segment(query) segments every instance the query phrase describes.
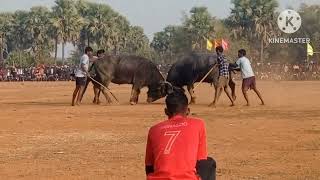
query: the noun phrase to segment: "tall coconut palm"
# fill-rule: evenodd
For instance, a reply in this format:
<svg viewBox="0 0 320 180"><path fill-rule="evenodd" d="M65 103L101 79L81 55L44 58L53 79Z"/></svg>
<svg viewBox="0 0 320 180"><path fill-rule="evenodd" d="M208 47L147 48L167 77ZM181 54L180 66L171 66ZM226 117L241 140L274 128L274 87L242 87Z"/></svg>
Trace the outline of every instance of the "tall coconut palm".
<svg viewBox="0 0 320 180"><path fill-rule="evenodd" d="M20 61L21 59L21 52L24 50L30 50L32 46L32 44L31 33L25 29L27 29L28 14L30 14L26 11L16 11L13 15L14 22L11 27L10 33L8 36L7 34L8 42L10 42L10 49L14 49L18 51L20 55L19 58Z"/></svg>
<svg viewBox="0 0 320 180"><path fill-rule="evenodd" d="M4 61L4 56L3 58L4 52L4 50L6 46L7 36L10 30L10 28L12 25L12 14L10 13L1 13L0 16L0 63L3 63Z"/></svg>
<svg viewBox="0 0 320 180"><path fill-rule="evenodd" d="M227 19L226 24L230 27L234 29L233 32L235 38L244 37L248 38L252 43L256 43L258 38L260 49L260 61L263 61L264 53L264 49L268 44L268 38L278 33L278 29L276 24L275 11L278 6L277 0L231 0L235 8L232 8L230 17Z"/></svg>
<svg viewBox="0 0 320 180"><path fill-rule="evenodd" d="M58 45L61 41L62 35L62 28L59 28L63 26L62 21L56 14L55 16L55 12L51 12L50 17L50 24L49 33L50 37L54 40L54 56L55 64L56 64L58 52Z"/></svg>
<svg viewBox="0 0 320 180"><path fill-rule="evenodd" d="M197 47L201 50L205 50L204 41L205 43L204 38L208 38L210 39L214 37L209 37L214 34L214 18L211 16L206 7L195 7L190 10L191 15L190 17L186 17L184 24L185 27L189 33L192 41L192 44L196 47Z"/></svg>
<svg viewBox="0 0 320 180"><path fill-rule="evenodd" d="M79 14L75 6L75 1L71 0L56 0L55 3L56 4L53 8L53 13L54 17L56 23L54 23L56 28L58 28L60 33L61 33L60 37L62 42L62 60L64 64L65 54L65 45L67 42L71 42L74 44L79 40L80 30L81 30L84 23L84 21Z"/></svg>
<svg viewBox="0 0 320 180"><path fill-rule="evenodd" d="M44 56L48 57L50 54L52 43L51 37L48 35L50 26L49 25L50 23L49 18L50 14L49 10L45 7L33 7L29 13L26 22L26 31L30 32L31 38L31 47L35 57L38 61L42 61Z"/></svg>

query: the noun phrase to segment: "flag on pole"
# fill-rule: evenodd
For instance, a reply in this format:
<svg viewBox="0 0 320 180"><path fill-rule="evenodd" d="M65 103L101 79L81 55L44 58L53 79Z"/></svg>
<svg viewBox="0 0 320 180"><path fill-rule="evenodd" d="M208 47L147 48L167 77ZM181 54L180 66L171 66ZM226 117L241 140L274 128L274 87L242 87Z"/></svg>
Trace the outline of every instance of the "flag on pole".
<svg viewBox="0 0 320 180"><path fill-rule="evenodd" d="M220 42L219 44L218 40L215 39L214 42L214 48L218 47L219 45L220 47Z"/></svg>
<svg viewBox="0 0 320 180"><path fill-rule="evenodd" d="M207 39L206 38L207 42L207 50L210 51L212 50L213 45L211 41Z"/></svg>
<svg viewBox="0 0 320 180"><path fill-rule="evenodd" d="M314 52L313 53L313 48L308 42L307 45L307 56L313 56Z"/></svg>
<svg viewBox="0 0 320 180"><path fill-rule="evenodd" d="M228 50L229 48L228 42L223 39L221 40L221 44L224 50Z"/></svg>
<svg viewBox="0 0 320 180"><path fill-rule="evenodd" d="M229 45L227 41L223 39L215 39L214 42L214 48L219 47L217 46L222 46L224 50L228 50L229 49Z"/></svg>

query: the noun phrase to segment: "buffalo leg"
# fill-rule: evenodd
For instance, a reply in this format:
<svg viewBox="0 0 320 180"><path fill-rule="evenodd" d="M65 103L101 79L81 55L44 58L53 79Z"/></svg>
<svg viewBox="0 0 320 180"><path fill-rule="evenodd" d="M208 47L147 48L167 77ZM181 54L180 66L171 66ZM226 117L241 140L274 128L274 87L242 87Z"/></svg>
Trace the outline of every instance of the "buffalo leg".
<svg viewBox="0 0 320 180"><path fill-rule="evenodd" d="M112 100L111 99L107 93L105 88L101 88L101 90L104 95L106 99L107 103L108 104L112 103Z"/></svg>
<svg viewBox="0 0 320 180"><path fill-rule="evenodd" d="M195 104L195 101L196 97L194 93L194 88L193 83L192 85L188 85L187 88L191 98L190 104Z"/></svg>
<svg viewBox="0 0 320 180"><path fill-rule="evenodd" d="M140 89L133 87L131 93L130 104L133 105L137 104L140 92Z"/></svg>
<svg viewBox="0 0 320 180"><path fill-rule="evenodd" d="M132 105L136 104L135 100L137 95L137 93L135 89L133 87L131 93L130 104Z"/></svg>
<svg viewBox="0 0 320 180"><path fill-rule="evenodd" d="M136 99L136 103L138 103L140 92L141 92L140 89L136 89L138 90L135 92L137 92Z"/></svg>
<svg viewBox="0 0 320 180"><path fill-rule="evenodd" d="M97 99L98 104L100 104L100 98L99 100L101 92L100 87L99 89Z"/></svg>
<svg viewBox="0 0 320 180"><path fill-rule="evenodd" d="M101 90L100 91L100 86L96 85L95 84L93 88L94 90L94 98L93 103L96 104L100 104L100 102L99 98Z"/></svg>

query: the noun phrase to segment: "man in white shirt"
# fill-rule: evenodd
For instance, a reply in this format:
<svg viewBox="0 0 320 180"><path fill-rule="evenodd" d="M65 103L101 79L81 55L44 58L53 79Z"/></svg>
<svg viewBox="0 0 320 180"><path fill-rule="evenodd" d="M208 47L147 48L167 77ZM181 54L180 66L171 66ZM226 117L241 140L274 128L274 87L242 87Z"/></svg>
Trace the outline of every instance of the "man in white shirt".
<svg viewBox="0 0 320 180"><path fill-rule="evenodd" d="M250 105L248 97L247 92L249 89L253 89L258 96L261 101L262 105L264 105L264 101L260 93L257 89L256 86L256 82L254 73L252 69L251 64L249 60L246 56L246 50L242 49L241 48L238 52L238 56L239 58L236 62L241 71L243 80L242 85L242 91L245 99L247 103L247 106L251 106Z"/></svg>
<svg viewBox="0 0 320 180"><path fill-rule="evenodd" d="M76 105L80 105L82 94L83 94L86 83L86 77L87 79L89 65L90 59L91 58L93 57L93 49L90 47L86 47L85 49L85 53L80 59L80 63L78 68L75 74L76 80L76 87L73 93L72 104L73 107L75 104L75 100L77 97Z"/></svg>

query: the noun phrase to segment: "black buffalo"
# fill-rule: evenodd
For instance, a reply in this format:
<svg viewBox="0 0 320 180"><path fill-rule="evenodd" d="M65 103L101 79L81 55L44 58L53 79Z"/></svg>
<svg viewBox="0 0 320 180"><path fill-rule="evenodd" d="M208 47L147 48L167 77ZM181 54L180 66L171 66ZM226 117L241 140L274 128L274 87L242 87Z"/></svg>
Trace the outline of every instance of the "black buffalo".
<svg viewBox="0 0 320 180"><path fill-rule="evenodd" d="M171 87L170 84L166 83L164 78L157 68L157 66L149 60L145 58L137 56L129 55L106 55L101 59L97 60L94 64L94 68L96 72L96 76L95 79L99 81L103 85L107 88L110 82L117 84L132 84L132 89L130 101L132 105L137 103L139 98L140 90L144 87L148 87L147 97L147 102L150 103L163 97L166 96L167 92ZM107 102L111 103L111 100L107 93L105 89L96 84L95 84L94 88L99 88L102 92L106 98ZM95 89L95 102L98 103L99 95Z"/></svg>
<svg viewBox="0 0 320 180"><path fill-rule="evenodd" d="M209 75L205 78L203 82L210 83L216 87L218 82L219 74L219 70L217 64L217 56L214 54L210 54L190 53L189 55L185 56L173 64L168 73L166 80L174 86L181 88L187 86L188 91L191 97L191 104L194 104L196 97L194 93L194 83L199 81L209 72L212 67L214 68ZM235 92L235 84L230 77L229 86L231 87L233 99L236 99ZM231 72L230 75L231 78Z"/></svg>

